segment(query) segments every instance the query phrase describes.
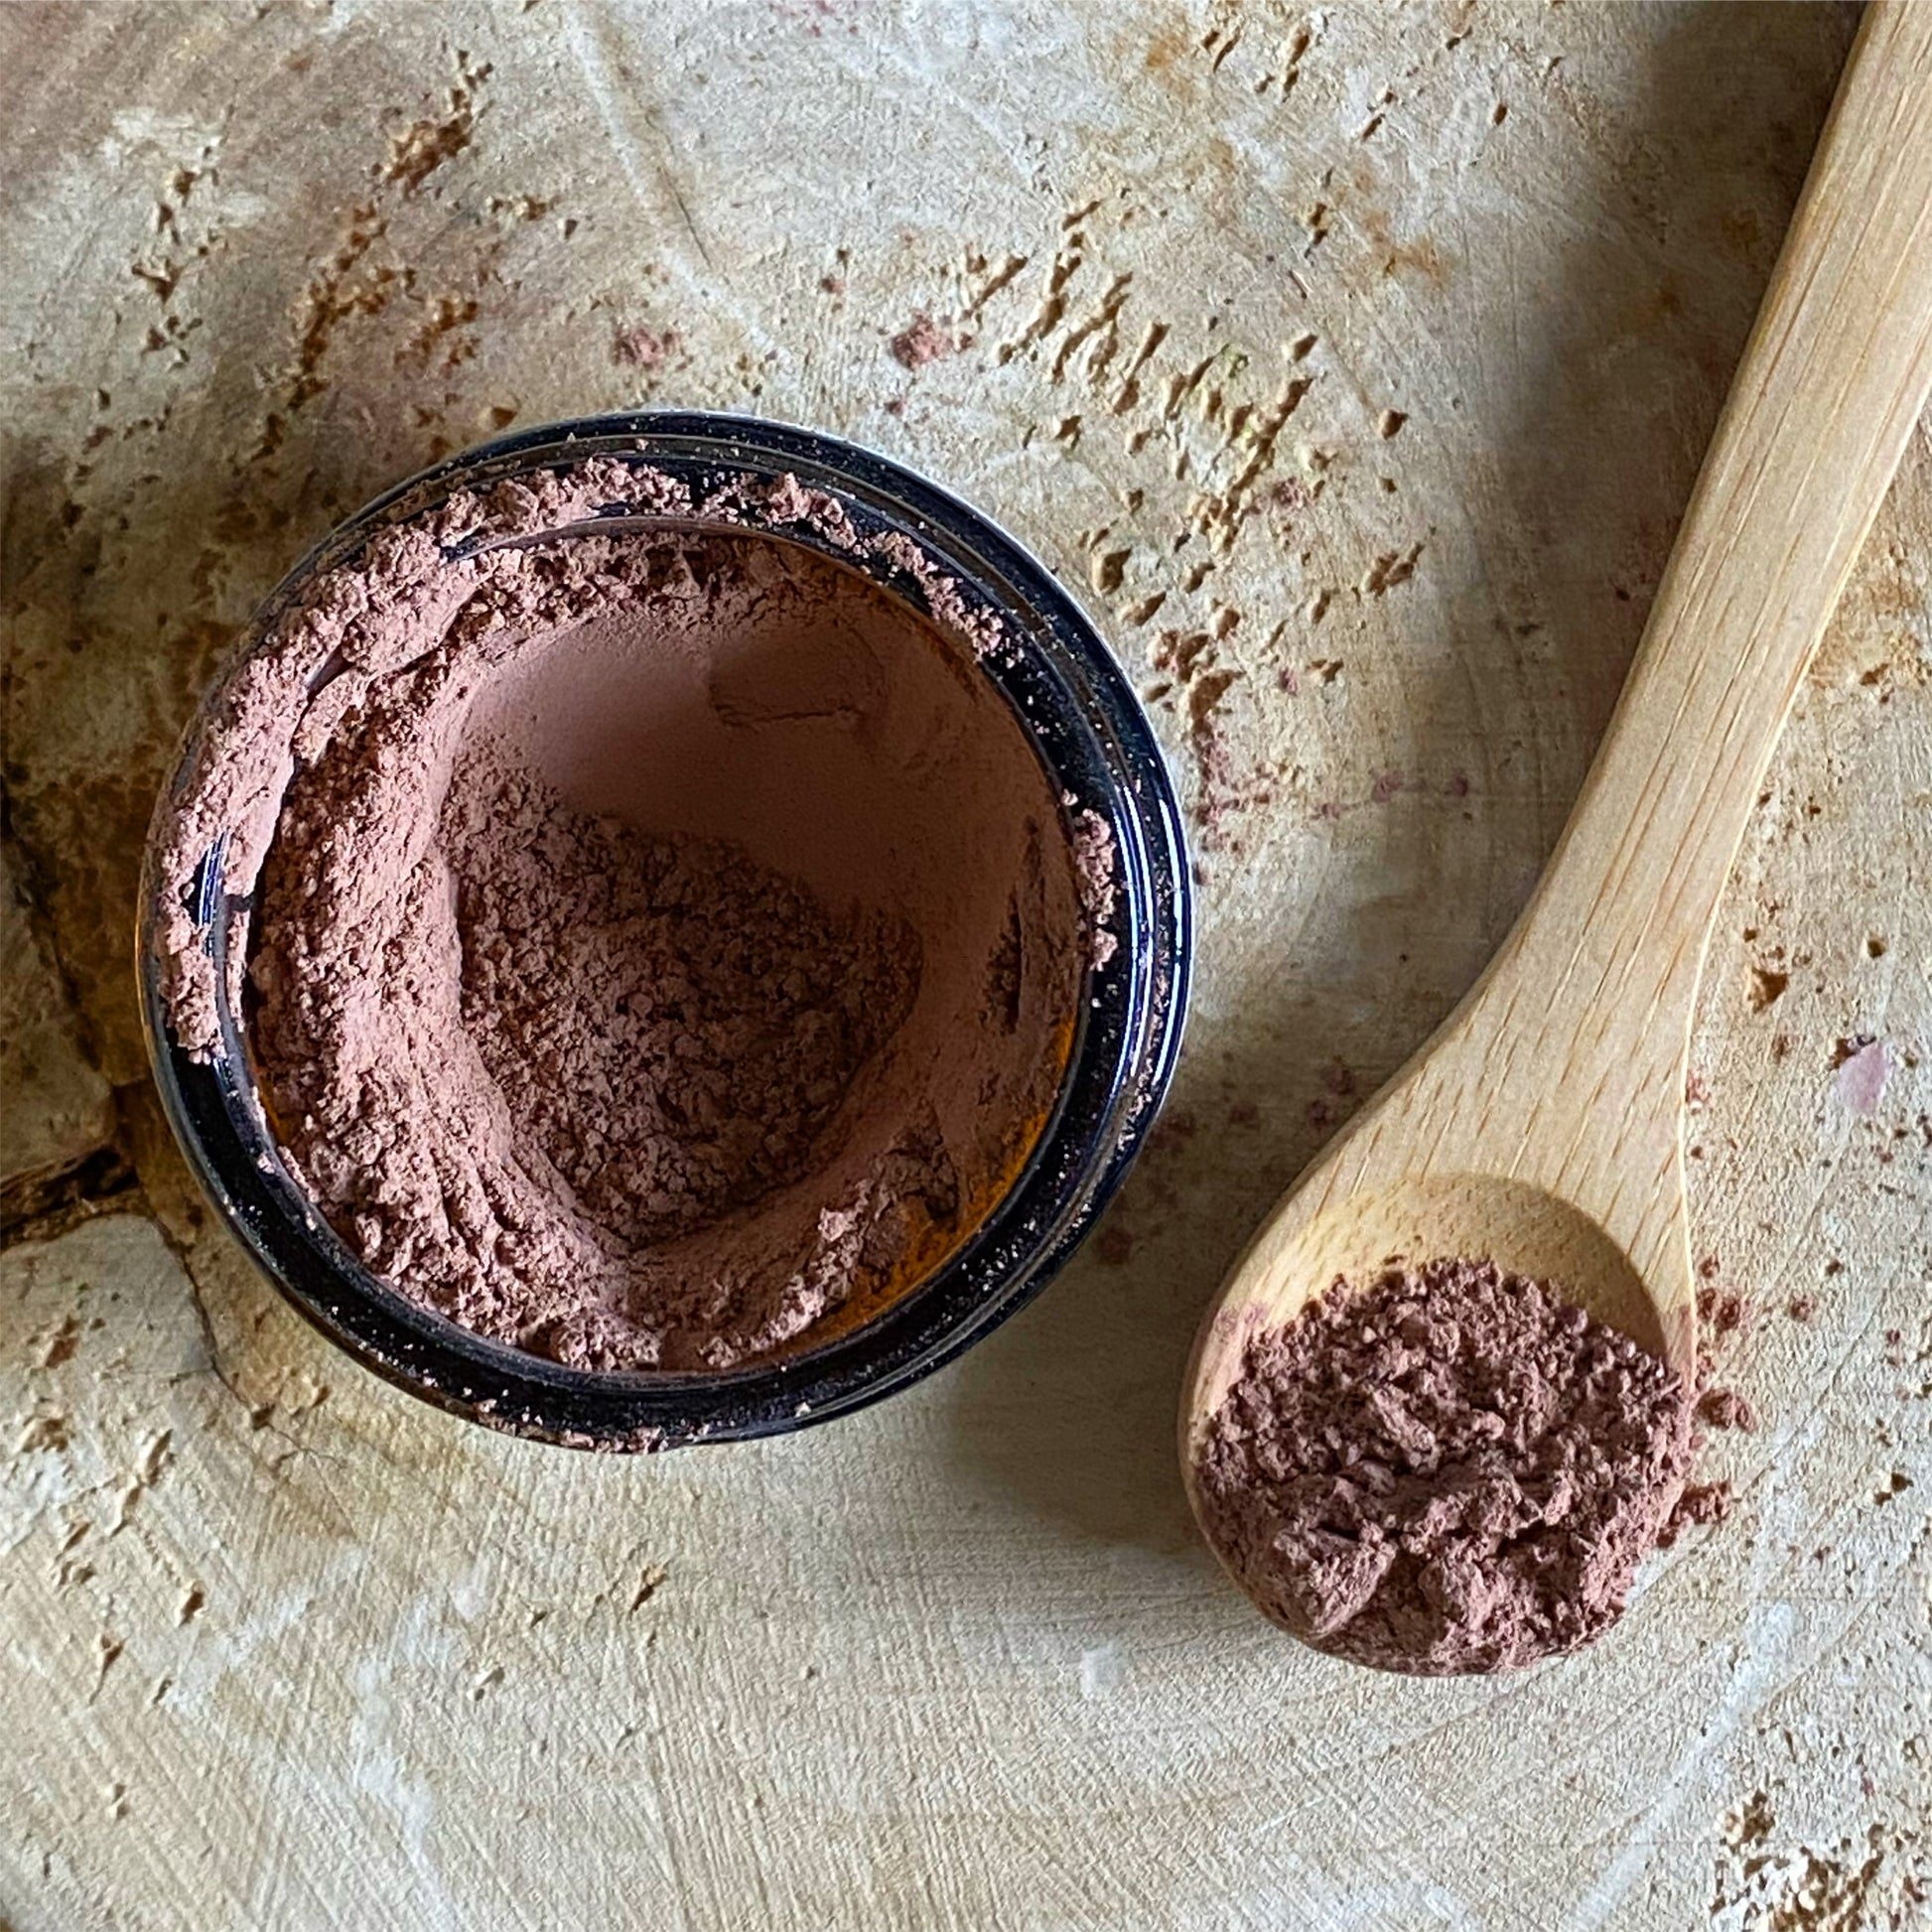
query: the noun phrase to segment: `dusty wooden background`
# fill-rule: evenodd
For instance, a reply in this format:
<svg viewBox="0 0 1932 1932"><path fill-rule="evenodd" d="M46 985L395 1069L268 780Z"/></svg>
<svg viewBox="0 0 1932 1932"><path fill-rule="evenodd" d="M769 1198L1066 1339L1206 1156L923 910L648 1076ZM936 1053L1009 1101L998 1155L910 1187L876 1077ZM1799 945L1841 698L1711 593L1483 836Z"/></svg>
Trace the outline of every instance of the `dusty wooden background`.
<svg viewBox="0 0 1932 1932"><path fill-rule="evenodd" d="M1699 1028L1694 1201L1700 1247L1758 1311L1726 1363L1764 1423L1712 1449L1741 1491L1735 1519L1655 1561L1624 1627L1593 1656L1497 1684L1389 1683L1287 1645L1221 1584L1189 1531L1169 1445L1184 1337L1256 1211L1467 984L1528 891L1606 716L1856 21L1843 6L1682 8L1439 0L1409 6L560 0L102 4L0 10L0 369L6 417L5 1290L0 1295L0 1920L41 1928L522 1927L1858 1927L1925 1923L1932 1097L1932 458L1921 430L1771 772L1715 941ZM940 1378L862 1418L769 1446L618 1462L491 1439L377 1386L297 1323L191 1199L145 1087L128 964L137 847L168 748L237 621L312 538L394 478L500 425L651 400L755 409L852 434L952 483L1036 546L1085 600L1148 694L1189 800L1205 908L1192 1042L1160 1137L1097 1237L1037 1307ZM924 313L953 352L908 369L892 345Z"/></svg>

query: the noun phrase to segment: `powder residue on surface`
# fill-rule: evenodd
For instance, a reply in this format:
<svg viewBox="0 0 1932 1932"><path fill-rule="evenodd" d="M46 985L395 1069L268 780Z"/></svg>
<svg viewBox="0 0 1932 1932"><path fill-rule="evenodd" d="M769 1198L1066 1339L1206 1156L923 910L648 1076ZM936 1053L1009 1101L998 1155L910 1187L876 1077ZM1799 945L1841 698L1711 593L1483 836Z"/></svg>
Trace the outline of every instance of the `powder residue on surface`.
<svg viewBox="0 0 1932 1932"><path fill-rule="evenodd" d="M1051 785L974 657L874 582L787 543L735 531L587 534L526 548L473 550L477 529L554 528L579 501L561 477L450 502L326 575L227 690L207 763L192 777L169 850L185 854L216 827L230 839L229 891L261 886L251 930L238 932L266 1100L294 1171L362 1261L407 1295L486 1335L584 1367L724 1367L779 1347L852 1299L880 1294L903 1259L946 1253L1029 1151L1057 1091L1084 962L1082 887ZM212 1003L192 941L167 953L184 1039ZM822 507L793 483L760 508L816 517ZM621 471L632 501L649 473ZM586 494L620 480L575 478Z"/></svg>
<svg viewBox="0 0 1932 1932"><path fill-rule="evenodd" d="M1687 1483L1674 1504L1657 1538L1660 1547L1669 1548L1675 1544L1686 1528L1719 1524L1728 1519L1735 1505L1734 1488L1728 1479L1706 1483Z"/></svg>
<svg viewBox="0 0 1932 1932"><path fill-rule="evenodd" d="M968 345L969 340L945 328L927 312L919 310L892 340L891 349L894 356L904 368L915 371L934 361L952 354Z"/></svg>
<svg viewBox="0 0 1932 1932"><path fill-rule="evenodd" d="M1758 1427L1755 1407L1739 1391L1726 1387L1713 1387L1705 1390L1698 1400L1696 1413L1698 1421L1713 1428L1727 1430L1753 1431Z"/></svg>
<svg viewBox="0 0 1932 1932"><path fill-rule="evenodd" d="M1716 1340L1742 1332L1751 1322L1751 1307L1747 1300L1737 1292L1714 1285L1699 1289L1696 1304L1700 1324Z"/></svg>
<svg viewBox="0 0 1932 1932"><path fill-rule="evenodd" d="M1363 1664L1426 1676L1497 1671L1574 1650L1601 1635L1620 1614L1640 1561L1657 1542L1692 1460L1691 1398L1680 1377L1638 1345L1561 1300L1550 1287L1481 1262L1446 1259L1391 1272L1361 1291L1339 1282L1285 1328L1257 1336L1198 1449L1193 1478L1205 1528L1246 1587L1272 1615L1315 1647Z"/></svg>
<svg viewBox="0 0 1932 1932"><path fill-rule="evenodd" d="M1719 1383L1720 1359L1732 1341L1747 1331L1753 1318L1753 1305L1743 1295L1713 1283L1697 1292L1696 1306L1703 1337L1697 1350L1695 1374L1695 1421L1711 1429L1753 1431L1759 1426L1755 1407L1741 1391ZM1698 1271L1708 1277L1718 1272L1714 1257ZM1698 1520L1680 1508L1681 1521Z"/></svg>
<svg viewBox="0 0 1932 1932"><path fill-rule="evenodd" d="M659 370L679 346L679 336L673 329L656 330L639 325L619 330L613 340L613 356L620 363L647 371Z"/></svg>

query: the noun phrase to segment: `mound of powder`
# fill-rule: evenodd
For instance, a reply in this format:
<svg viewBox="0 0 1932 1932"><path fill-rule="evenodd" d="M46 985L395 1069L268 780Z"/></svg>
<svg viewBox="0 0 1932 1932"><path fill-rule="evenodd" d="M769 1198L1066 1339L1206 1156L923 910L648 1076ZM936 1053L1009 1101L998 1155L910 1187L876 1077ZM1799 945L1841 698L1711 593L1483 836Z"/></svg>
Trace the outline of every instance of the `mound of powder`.
<svg viewBox="0 0 1932 1932"><path fill-rule="evenodd" d="M1443 1258L1353 1292L1342 1281L1286 1327L1255 1339L1196 1455L1195 1484L1208 1534L1264 1608L1311 1645L1362 1664L1425 1676L1492 1672L1574 1650L1599 1636L1620 1614L1640 1561L1657 1543L1692 1460L1691 1399L1680 1377L1638 1345L1564 1302L1550 1286L1478 1262Z"/></svg>
<svg viewBox="0 0 1932 1932"><path fill-rule="evenodd" d="M728 1367L779 1348L844 1309L866 1314L937 1265L1006 1191L1051 1111L1070 1047L1081 980L1105 916L1072 821L974 652L868 578L785 542L745 532L656 530L496 549L467 559L405 530L329 574L234 688L179 844L225 824L262 853L248 946L247 1019L268 1112L294 1171L361 1261L406 1295L482 1333L575 1365L608 1369ZM502 522L556 514L536 495L496 505ZM206 998L182 948L182 1012Z"/></svg>
<svg viewBox="0 0 1932 1932"><path fill-rule="evenodd" d="M600 1225L628 1243L663 1242L798 1178L858 1068L904 1021L918 978L918 940L908 927L835 917L795 882L758 866L733 844L682 837L648 838L618 819L574 814L551 788L488 741L456 768L440 829L456 886L456 920L463 939L462 1024L535 1157L549 1164Z"/></svg>

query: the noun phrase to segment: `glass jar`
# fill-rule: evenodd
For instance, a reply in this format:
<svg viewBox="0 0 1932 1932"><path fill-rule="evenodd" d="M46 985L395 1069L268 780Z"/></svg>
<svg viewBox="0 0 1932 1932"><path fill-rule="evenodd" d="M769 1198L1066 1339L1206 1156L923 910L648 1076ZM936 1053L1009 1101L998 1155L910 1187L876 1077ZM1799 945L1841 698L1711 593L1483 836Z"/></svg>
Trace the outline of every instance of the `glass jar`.
<svg viewBox="0 0 1932 1932"><path fill-rule="evenodd" d="M779 1433L826 1421L904 1387L952 1358L1030 1301L1064 1262L1120 1181L1155 1116L1175 1062L1186 1002L1191 942L1189 875L1177 802L1144 711L1096 630L1046 570L992 522L931 483L870 452L807 430L706 411L607 415L530 429L460 454L396 487L331 533L267 598L194 726L150 833L141 903L141 1001L153 1067L169 1121L204 1191L264 1272L303 1314L362 1363L409 1393L483 1424L550 1442L607 1449L647 1449ZM976 1229L929 1273L859 1324L727 1370L607 1372L568 1366L481 1336L405 1297L363 1266L307 1195L268 1129L244 1020L233 1009L227 947L245 942L251 903L223 875L227 837L213 836L187 877L162 876L176 811L221 692L318 576L353 556L378 528L430 514L449 496L543 471L568 471L596 456L685 483L693 501L734 500L734 528L776 534L866 574L923 613L925 595L880 537L907 538L974 618L996 620L1012 646L981 659L1071 813L1094 811L1110 828L1116 857L1115 957L1087 973L1071 1052L1055 1104L1028 1161ZM213 963L219 1044L211 1053L190 1051L172 1023L157 944L158 917L168 903L186 907ZM759 504L783 478L834 498L863 542L856 555L810 524L778 523ZM572 533L692 525L649 508L662 489L599 505L594 518L519 541L568 541Z"/></svg>

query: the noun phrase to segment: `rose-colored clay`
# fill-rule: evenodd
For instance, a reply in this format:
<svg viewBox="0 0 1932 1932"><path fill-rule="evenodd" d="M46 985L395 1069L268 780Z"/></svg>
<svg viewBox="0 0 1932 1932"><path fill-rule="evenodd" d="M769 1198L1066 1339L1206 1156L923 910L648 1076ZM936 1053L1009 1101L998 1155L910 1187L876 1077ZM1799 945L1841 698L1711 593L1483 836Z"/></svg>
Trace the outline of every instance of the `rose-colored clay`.
<svg viewBox="0 0 1932 1932"><path fill-rule="evenodd" d="M1258 1337L1211 1427L1195 1469L1209 1532L1256 1597L1311 1645L1364 1664L1428 1676L1502 1670L1583 1646L1618 1618L1639 1563L1664 1533L1693 1455L1690 1392L1668 1366L1535 1282L1484 1263L1448 1259L1393 1273L1358 1293L1339 1284L1284 1329Z"/></svg>
<svg viewBox="0 0 1932 1932"><path fill-rule="evenodd" d="M169 831L178 865L218 829L230 838L229 890L261 885L249 953L254 1043L272 1116L298 1173L349 1246L400 1290L483 1333L574 1363L604 1368L726 1366L781 1346L854 1297L883 1294L959 1242L1008 1184L1049 1111L1066 1061L1082 970L1104 942L1105 892L1022 731L973 658L989 644L983 624L956 642L872 581L786 542L732 529L588 536L450 557L466 538L555 527L639 479L585 471L454 501L324 577L233 686ZM164 937L178 1029L192 1045L211 1037L213 993L187 920Z"/></svg>

